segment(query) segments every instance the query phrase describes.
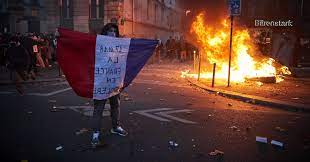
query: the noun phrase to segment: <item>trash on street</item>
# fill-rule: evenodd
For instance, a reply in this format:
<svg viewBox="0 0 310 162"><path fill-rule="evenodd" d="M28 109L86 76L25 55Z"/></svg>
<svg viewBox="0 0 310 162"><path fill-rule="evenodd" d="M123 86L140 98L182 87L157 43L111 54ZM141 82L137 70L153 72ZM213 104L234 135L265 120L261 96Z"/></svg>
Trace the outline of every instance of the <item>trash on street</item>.
<svg viewBox="0 0 310 162"><path fill-rule="evenodd" d="M238 127L236 126L232 126L228 128L235 130L238 130Z"/></svg>
<svg viewBox="0 0 310 162"><path fill-rule="evenodd" d="M224 152L216 149L208 154L211 156L217 156L218 155L223 156L224 154Z"/></svg>
<svg viewBox="0 0 310 162"><path fill-rule="evenodd" d="M48 100L49 103L56 103L56 100Z"/></svg>
<svg viewBox="0 0 310 162"><path fill-rule="evenodd" d="M61 146L59 146L57 147L56 148L57 151L62 151L63 149L63 147Z"/></svg>
<svg viewBox="0 0 310 162"><path fill-rule="evenodd" d="M272 145L280 147L283 147L285 145L283 143L278 141L272 140L271 143Z"/></svg>
<svg viewBox="0 0 310 162"><path fill-rule="evenodd" d="M85 128L83 128L75 133L77 134L75 135L78 135L88 132L89 130Z"/></svg>
<svg viewBox="0 0 310 162"><path fill-rule="evenodd" d="M267 138L265 137L256 136L256 142L263 143L267 144L268 142L267 143Z"/></svg>
<svg viewBox="0 0 310 162"><path fill-rule="evenodd" d="M174 141L169 141L169 146L172 147L178 147L180 145Z"/></svg>

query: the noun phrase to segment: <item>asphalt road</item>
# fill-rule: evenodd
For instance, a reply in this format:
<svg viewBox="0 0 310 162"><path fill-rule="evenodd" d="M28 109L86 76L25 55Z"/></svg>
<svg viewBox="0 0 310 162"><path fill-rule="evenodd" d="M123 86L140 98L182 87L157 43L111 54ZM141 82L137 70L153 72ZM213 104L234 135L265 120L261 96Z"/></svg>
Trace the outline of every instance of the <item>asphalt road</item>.
<svg viewBox="0 0 310 162"><path fill-rule="evenodd" d="M310 119L309 114L290 112L245 103L206 93L192 87L179 77L178 71L156 68L145 68L135 80L133 84L126 89L128 97L124 92L121 103L121 116L122 126L129 131L129 135L125 137L120 137L109 133L111 122L108 111L104 111L103 130L102 139L106 145L95 150L89 149L91 131L85 131L91 129L90 117L91 118L92 101L75 95L66 82L54 82L29 85L24 86L26 93L23 97L16 94L13 86L0 86L1 106L1 161L19 161L24 160L46 162L91 162L114 161L155 162L240 161L244 162L253 161L261 162L276 161L310 161L310 131L309 127ZM268 137L268 144L260 144L256 142L256 136ZM270 144L271 140L277 140L284 144L283 148L275 147ZM216 149L222 151L224 155L209 155ZM59 146L63 146L61 150L55 150Z"/></svg>

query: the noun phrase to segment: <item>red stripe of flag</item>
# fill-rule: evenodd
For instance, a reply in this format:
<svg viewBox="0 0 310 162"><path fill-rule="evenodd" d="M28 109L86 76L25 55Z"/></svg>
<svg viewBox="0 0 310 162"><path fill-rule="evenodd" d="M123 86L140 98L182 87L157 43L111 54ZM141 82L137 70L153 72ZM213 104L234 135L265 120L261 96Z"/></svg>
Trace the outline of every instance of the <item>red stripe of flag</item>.
<svg viewBox="0 0 310 162"><path fill-rule="evenodd" d="M95 57L96 39L96 35L92 35L84 33L69 30L60 28L59 27L58 31L60 35L57 40L57 55L59 64L66 78L70 85L77 94L82 97L93 98L94 76Z"/></svg>

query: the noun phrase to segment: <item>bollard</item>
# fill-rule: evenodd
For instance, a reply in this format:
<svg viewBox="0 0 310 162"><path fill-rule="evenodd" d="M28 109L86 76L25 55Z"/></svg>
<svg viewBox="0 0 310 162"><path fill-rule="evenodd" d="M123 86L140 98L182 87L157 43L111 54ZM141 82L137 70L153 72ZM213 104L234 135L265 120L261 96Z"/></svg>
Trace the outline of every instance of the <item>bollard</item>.
<svg viewBox="0 0 310 162"><path fill-rule="evenodd" d="M214 87L215 76L216 64L215 62L213 65L213 70L212 83L212 87Z"/></svg>
<svg viewBox="0 0 310 162"><path fill-rule="evenodd" d="M198 54L199 58L198 71L198 82L200 80L200 76L201 66L201 54L200 53Z"/></svg>
<svg viewBox="0 0 310 162"><path fill-rule="evenodd" d="M194 71L196 72L196 51L194 51L194 55L193 60Z"/></svg>

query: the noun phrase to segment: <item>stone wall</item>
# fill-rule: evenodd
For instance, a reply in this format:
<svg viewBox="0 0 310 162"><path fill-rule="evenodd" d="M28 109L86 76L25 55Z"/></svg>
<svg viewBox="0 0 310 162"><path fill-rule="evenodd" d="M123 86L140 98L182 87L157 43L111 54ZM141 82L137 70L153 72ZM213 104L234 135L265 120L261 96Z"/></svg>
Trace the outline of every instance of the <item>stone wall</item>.
<svg viewBox="0 0 310 162"><path fill-rule="evenodd" d="M88 32L89 32L89 4L88 0L73 0L73 28L75 31Z"/></svg>

